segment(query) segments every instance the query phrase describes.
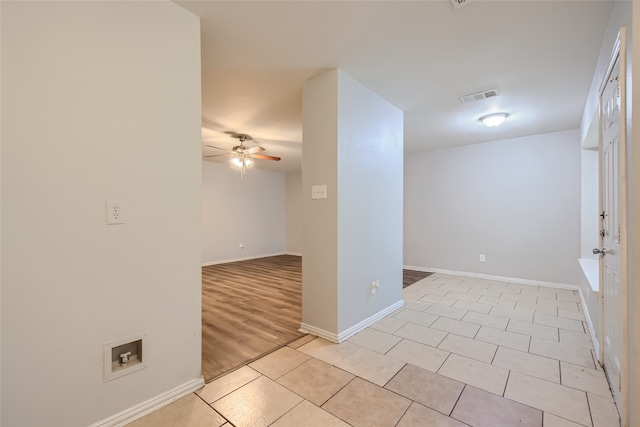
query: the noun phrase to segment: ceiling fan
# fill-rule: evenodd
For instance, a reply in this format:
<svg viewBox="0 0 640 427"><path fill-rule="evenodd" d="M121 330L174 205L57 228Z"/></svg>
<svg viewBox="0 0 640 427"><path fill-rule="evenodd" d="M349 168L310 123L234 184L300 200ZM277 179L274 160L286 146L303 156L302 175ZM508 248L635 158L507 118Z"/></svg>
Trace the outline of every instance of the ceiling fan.
<svg viewBox="0 0 640 427"><path fill-rule="evenodd" d="M230 157L230 163L235 166L241 168L241 177L246 173L246 168L252 166L254 159L278 161L282 159L279 157L261 154L257 154L266 150L262 147L258 146L250 147L245 146L245 142L253 139L250 135L237 133L231 133L230 136L239 140L239 145L234 146L231 150L206 144L207 147L225 151L227 154L208 155L203 157Z"/></svg>

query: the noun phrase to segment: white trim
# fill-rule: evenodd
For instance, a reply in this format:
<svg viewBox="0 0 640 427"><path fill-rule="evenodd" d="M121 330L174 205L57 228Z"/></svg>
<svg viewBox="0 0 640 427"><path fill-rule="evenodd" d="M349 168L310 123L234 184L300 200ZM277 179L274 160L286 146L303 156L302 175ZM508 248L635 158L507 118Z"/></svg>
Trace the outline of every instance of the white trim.
<svg viewBox="0 0 640 427"><path fill-rule="evenodd" d="M222 260L208 261L201 264L202 267L214 265L234 262L250 260L255 259L267 257L285 255L285 252L277 252L279 253L266 254L237 258Z"/></svg>
<svg viewBox="0 0 640 427"><path fill-rule="evenodd" d="M583 310L587 324L589 332L595 352L596 361L602 365L598 359L599 352L600 346L599 340L597 338L594 326L593 325L589 311L588 306L586 302L582 288L580 287L578 290L578 292Z"/></svg>
<svg viewBox="0 0 640 427"><path fill-rule="evenodd" d="M329 332L325 330L303 323L301 323L299 330L300 332L309 334L317 336L325 339L332 342L337 343L338 341L338 336L334 333Z"/></svg>
<svg viewBox="0 0 640 427"><path fill-rule="evenodd" d="M627 87L627 32L626 27L620 27L607 70L603 77L598 94L600 123L603 123L603 101L602 96L617 62L619 61L618 88L621 98L619 116L619 122L618 181L618 196L619 234L624 237L620 239L620 280L619 289L620 349L620 387L617 401L614 393L614 398L621 420L621 426L628 426L631 417L629 400L630 390L629 345L629 321L628 298L629 294L628 273L628 211L627 190L628 186L627 161L627 104L628 100ZM600 320L599 324L600 340L600 348L599 359L605 361L605 305L606 291L604 257L600 257ZM599 182L599 211L605 211L603 168L603 146L604 140L602 124L599 128L599 153L600 159ZM600 248L604 246L603 237L599 237Z"/></svg>
<svg viewBox="0 0 640 427"><path fill-rule="evenodd" d="M203 387L205 378L201 377L182 384L170 390L129 408L110 417L90 425L90 427L120 427L132 422L181 398Z"/></svg>
<svg viewBox="0 0 640 427"><path fill-rule="evenodd" d="M287 255L299 256L302 257L302 253L294 252L286 252L286 256Z"/></svg>
<svg viewBox="0 0 640 427"><path fill-rule="evenodd" d="M352 336L391 313L405 306L404 300L399 300L399 301L391 305L353 326L342 332L337 334L309 325L302 323L299 330L304 333L315 335L335 343L341 343Z"/></svg>
<svg viewBox="0 0 640 427"><path fill-rule="evenodd" d="M567 284L553 282L549 282L527 279L509 277L483 274L481 273L465 272L450 270L435 268L429 268L410 266L403 266L404 269L408 269L416 271L428 272L445 274L459 276L469 277L500 281L536 286L543 286L555 288L576 290L581 288L577 285Z"/></svg>
<svg viewBox="0 0 640 427"><path fill-rule="evenodd" d="M415 266L403 265L403 269L413 270L414 271L429 272L433 272L432 269L428 268Z"/></svg>
<svg viewBox="0 0 640 427"><path fill-rule="evenodd" d="M338 342L342 342L391 313L399 309L404 307L405 303L403 298L395 303L362 321L342 332L338 334Z"/></svg>
<svg viewBox="0 0 640 427"><path fill-rule="evenodd" d="M588 283L589 289L588 287L587 292L591 292L598 300L598 308L599 306L599 281L600 277L599 272L599 260L580 258L579 257L578 262L582 270L585 279ZM600 357L600 343L597 337L596 333L585 297L585 291L582 285L578 291L586 320L593 346L594 346L596 361L602 365Z"/></svg>

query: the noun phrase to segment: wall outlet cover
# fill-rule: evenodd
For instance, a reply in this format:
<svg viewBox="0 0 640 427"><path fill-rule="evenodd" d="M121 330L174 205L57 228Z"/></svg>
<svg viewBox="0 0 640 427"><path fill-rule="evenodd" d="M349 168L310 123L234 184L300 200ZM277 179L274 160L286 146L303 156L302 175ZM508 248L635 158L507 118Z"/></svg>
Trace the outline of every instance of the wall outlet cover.
<svg viewBox="0 0 640 427"><path fill-rule="evenodd" d="M312 186L312 199L325 199L327 198L326 185L315 185L317 186Z"/></svg>
<svg viewBox="0 0 640 427"><path fill-rule="evenodd" d="M124 215L124 211L123 207L124 205L123 201L106 201L106 222L108 225L121 224L125 223Z"/></svg>

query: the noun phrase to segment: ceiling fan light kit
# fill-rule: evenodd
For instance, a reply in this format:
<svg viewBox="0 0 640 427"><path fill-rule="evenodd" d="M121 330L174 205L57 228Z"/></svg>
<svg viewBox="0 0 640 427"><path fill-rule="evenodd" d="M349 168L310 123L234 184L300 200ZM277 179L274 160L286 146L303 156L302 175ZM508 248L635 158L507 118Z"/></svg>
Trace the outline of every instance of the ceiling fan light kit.
<svg viewBox="0 0 640 427"><path fill-rule="evenodd" d="M253 165L253 161L249 158L233 157L230 162L233 166L240 167L250 167Z"/></svg>
<svg viewBox="0 0 640 427"><path fill-rule="evenodd" d="M509 114L505 113L494 113L492 114L486 115L482 117L479 119L485 126L490 127L496 127L500 125L505 121Z"/></svg>

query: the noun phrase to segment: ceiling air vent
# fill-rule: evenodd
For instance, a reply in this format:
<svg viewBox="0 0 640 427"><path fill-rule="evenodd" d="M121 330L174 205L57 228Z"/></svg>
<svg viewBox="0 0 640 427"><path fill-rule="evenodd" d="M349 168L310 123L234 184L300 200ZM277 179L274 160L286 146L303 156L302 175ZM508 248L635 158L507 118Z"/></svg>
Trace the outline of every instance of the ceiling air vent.
<svg viewBox="0 0 640 427"><path fill-rule="evenodd" d="M473 1L474 0L451 0L451 2L454 8L456 9L460 8Z"/></svg>
<svg viewBox="0 0 640 427"><path fill-rule="evenodd" d="M477 101L488 98L498 96L499 92L497 88L492 89L467 95L463 96L459 98L460 102L463 104L474 101Z"/></svg>

